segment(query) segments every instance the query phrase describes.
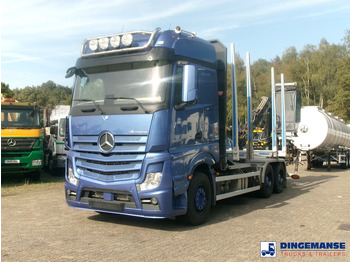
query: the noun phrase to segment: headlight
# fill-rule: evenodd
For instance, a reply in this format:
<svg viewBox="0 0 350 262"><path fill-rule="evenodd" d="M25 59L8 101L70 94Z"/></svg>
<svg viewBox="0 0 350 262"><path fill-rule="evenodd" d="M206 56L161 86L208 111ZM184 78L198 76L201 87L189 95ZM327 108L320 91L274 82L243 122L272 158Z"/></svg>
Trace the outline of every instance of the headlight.
<svg viewBox="0 0 350 262"><path fill-rule="evenodd" d="M79 181L75 176L72 168L70 167L68 167L68 181L72 184L76 186L78 186Z"/></svg>
<svg viewBox="0 0 350 262"><path fill-rule="evenodd" d="M145 179L143 183L137 185L138 192L139 191L150 190L158 187L160 184L162 177L162 172L156 172L154 173L149 173L147 174Z"/></svg>
<svg viewBox="0 0 350 262"><path fill-rule="evenodd" d="M33 160L32 162L32 166L41 166L42 164L42 160Z"/></svg>

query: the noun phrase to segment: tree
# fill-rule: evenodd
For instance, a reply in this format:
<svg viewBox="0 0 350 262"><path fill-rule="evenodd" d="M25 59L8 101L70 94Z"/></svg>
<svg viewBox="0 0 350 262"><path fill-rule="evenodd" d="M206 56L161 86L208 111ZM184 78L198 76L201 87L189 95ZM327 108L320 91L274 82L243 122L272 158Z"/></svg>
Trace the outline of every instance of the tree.
<svg viewBox="0 0 350 262"><path fill-rule="evenodd" d="M314 72L312 76L312 84L316 87L314 92L315 106L316 104L323 108L327 107L329 101L334 97L337 92L338 87L337 78L337 72L339 65L343 59L346 55L346 50L344 46L332 44L332 45L328 43L326 39L322 39L320 42L319 47L314 53L314 57L313 57L315 64Z"/></svg>
<svg viewBox="0 0 350 262"><path fill-rule="evenodd" d="M36 103L41 106L45 107L52 108L59 104L64 105L69 105L71 102L72 91L71 88L55 84L53 81L48 81L39 86L34 86L30 87L28 86L22 89L17 89L13 90L14 96L18 101L23 102L29 102Z"/></svg>
<svg viewBox="0 0 350 262"><path fill-rule="evenodd" d="M14 96L14 92L9 88L9 85L2 82L1 83L1 95L2 93L5 98L10 98Z"/></svg>
<svg viewBox="0 0 350 262"><path fill-rule="evenodd" d="M349 122L350 118L350 77L350 56L347 56L342 62L339 66L337 73L338 81L338 89L337 93L333 99L329 101L329 107L328 105L327 110Z"/></svg>
<svg viewBox="0 0 350 262"><path fill-rule="evenodd" d="M247 101L246 96L246 79L244 61L239 54L236 54L236 68L237 98L238 115L239 123L242 127L246 122L246 105ZM227 125L231 125L232 121L232 86L231 65L228 65L227 74L227 80L228 78L227 85Z"/></svg>

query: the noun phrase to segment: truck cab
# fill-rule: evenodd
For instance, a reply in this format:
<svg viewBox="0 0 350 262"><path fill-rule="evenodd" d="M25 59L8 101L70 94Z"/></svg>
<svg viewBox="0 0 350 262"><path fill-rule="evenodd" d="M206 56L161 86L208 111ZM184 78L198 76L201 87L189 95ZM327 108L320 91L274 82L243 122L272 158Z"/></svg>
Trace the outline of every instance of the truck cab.
<svg viewBox="0 0 350 262"><path fill-rule="evenodd" d="M40 178L40 170L43 166L43 137L42 124L40 120L40 110L37 105L30 103L21 103L12 98L3 98L1 104L1 173L15 174L19 173L26 174L30 173L35 181Z"/></svg>
<svg viewBox="0 0 350 262"><path fill-rule="evenodd" d="M206 41L178 27L174 30L161 31L157 28L153 31L137 31L87 39L83 43L80 57L73 68L68 69L66 77L75 76L71 109L66 125L66 146L69 150L67 154L65 191L67 204L71 207L103 212L151 218L167 218L178 217L190 224L197 225L203 223L207 218L211 207L219 200L246 193L260 190L264 197L270 196L274 187L274 165L284 178L285 166L283 160L265 159L251 163L228 163L226 152L226 115L227 49L218 40Z"/></svg>
<svg viewBox="0 0 350 262"><path fill-rule="evenodd" d="M170 30L162 32L158 29L152 32L139 31L86 40L82 48L82 57L78 59L75 67L68 70L68 75L76 74L71 110L68 120L67 146L69 150L67 157L66 201L70 206L138 216L165 218L185 214L187 206L187 190L189 183L188 177L198 168L205 171L207 177L212 176L211 167L219 161L219 131L217 61L215 48L209 42L202 40L187 32Z"/></svg>
<svg viewBox="0 0 350 262"><path fill-rule="evenodd" d="M64 141L66 136L65 132L66 126L66 118L69 114L70 106L68 105L56 105L52 110L49 116L48 126L46 129L46 137L47 143L45 149L45 165L51 173L55 174L59 174L60 170L64 169L65 165L67 151L65 147L65 143Z"/></svg>

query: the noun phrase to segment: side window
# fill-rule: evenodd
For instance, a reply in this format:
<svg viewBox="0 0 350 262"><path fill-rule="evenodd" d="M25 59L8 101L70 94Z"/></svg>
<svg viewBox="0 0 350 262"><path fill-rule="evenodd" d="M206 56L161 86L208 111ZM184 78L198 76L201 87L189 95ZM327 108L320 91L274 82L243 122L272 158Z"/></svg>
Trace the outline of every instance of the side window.
<svg viewBox="0 0 350 262"><path fill-rule="evenodd" d="M217 80L216 71L212 69L204 68L204 67L198 69L198 83L199 89L203 90L201 91L199 95L199 102L205 104L214 104L216 99L217 99Z"/></svg>

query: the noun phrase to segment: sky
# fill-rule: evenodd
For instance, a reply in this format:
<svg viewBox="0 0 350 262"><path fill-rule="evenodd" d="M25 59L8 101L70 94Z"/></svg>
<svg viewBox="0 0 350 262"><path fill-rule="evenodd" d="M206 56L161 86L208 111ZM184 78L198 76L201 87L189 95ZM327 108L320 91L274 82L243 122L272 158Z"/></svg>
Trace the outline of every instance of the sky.
<svg viewBox="0 0 350 262"><path fill-rule="evenodd" d="M230 43L234 43L236 52L245 60L246 52L250 52L251 62L261 59L271 60L277 56L281 57L286 49L294 45L299 52L308 44L317 46L323 37L331 44L342 44L346 30L350 30L350 0L344 0L201 0L154 0L150 1L140 0L26 0L1 0L1 81L9 85L10 89L38 86L50 80L60 85L72 87L73 79L65 79L66 70L75 64L76 60L80 55L81 44L87 38L137 30L153 31L157 26L164 30L173 29L179 24L185 31L196 32L198 37L209 40L218 39L229 48Z"/></svg>

